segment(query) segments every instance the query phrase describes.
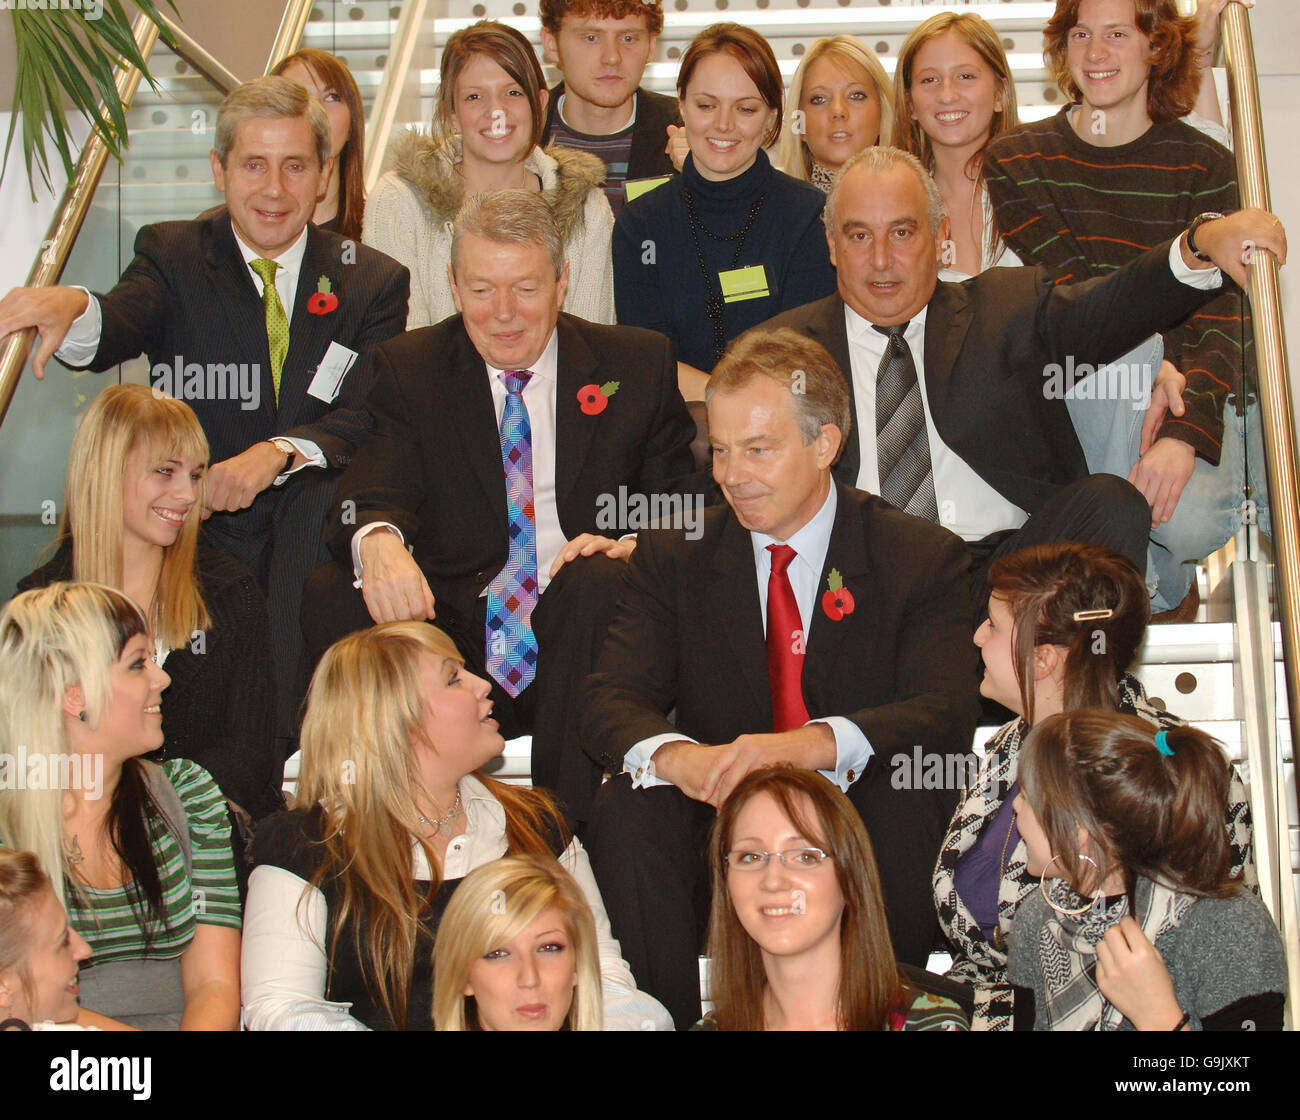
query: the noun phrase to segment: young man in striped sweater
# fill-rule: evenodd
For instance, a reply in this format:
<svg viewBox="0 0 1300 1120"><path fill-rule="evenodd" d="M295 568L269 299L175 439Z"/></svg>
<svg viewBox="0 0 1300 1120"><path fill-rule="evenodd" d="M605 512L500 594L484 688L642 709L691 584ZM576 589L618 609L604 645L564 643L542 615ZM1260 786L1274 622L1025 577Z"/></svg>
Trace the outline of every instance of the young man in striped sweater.
<svg viewBox="0 0 1300 1120"><path fill-rule="evenodd" d="M987 155L987 184L1002 237L1024 262L1047 265L1066 283L1108 273L1157 243L1194 225L1199 214L1229 212L1239 206L1233 157L1224 147L1182 119L1195 105L1207 56L1197 45L1195 21L1179 16L1173 0L1060 0L1045 29L1045 58L1071 104L1055 116L997 139ZM1177 608L1188 594L1197 561L1224 544L1240 524L1244 477L1245 386L1253 379L1251 336L1241 289L1229 283L1219 296L1163 335L1164 363L1143 422L1150 376L1129 367L1079 383L1071 410L1091 470L1127 475L1152 505L1151 575L1156 610ZM1262 495L1263 469L1250 477Z"/></svg>

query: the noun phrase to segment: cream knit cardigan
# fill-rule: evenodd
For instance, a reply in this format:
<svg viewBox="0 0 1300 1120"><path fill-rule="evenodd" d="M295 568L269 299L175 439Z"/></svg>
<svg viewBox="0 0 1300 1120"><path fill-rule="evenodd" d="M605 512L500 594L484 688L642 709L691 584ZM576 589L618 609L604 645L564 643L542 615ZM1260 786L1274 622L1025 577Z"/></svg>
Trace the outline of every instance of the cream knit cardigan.
<svg viewBox="0 0 1300 1120"><path fill-rule="evenodd" d="M383 176L367 200L364 218L364 241L407 266L412 276L407 330L437 323L455 312L447 274L451 244L451 224L463 198L463 182L453 168L459 154L412 129L397 141L394 169ZM612 211L600 186L606 175L604 163L594 155L554 146L546 151L534 147L524 165L541 179L543 199L550 205L563 236L570 271L564 311L594 322L613 323L615 319L610 241L613 225Z"/></svg>

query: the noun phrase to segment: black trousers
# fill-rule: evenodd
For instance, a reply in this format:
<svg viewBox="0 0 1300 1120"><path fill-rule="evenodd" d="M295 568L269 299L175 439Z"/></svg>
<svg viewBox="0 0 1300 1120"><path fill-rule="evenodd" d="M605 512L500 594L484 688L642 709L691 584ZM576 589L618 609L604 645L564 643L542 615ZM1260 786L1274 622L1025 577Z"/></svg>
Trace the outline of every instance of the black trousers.
<svg viewBox="0 0 1300 1120"><path fill-rule="evenodd" d="M275 735L290 753L297 738L300 708L310 673L299 620L306 581L311 572L329 557L323 536L339 472L308 467L296 473L280 488L272 488L260 495L251 508L237 514L215 513L203 526L211 545L236 557L248 567L266 594L276 677L276 708Z"/></svg>
<svg viewBox="0 0 1300 1120"><path fill-rule="evenodd" d="M635 790L626 773L602 785L585 841L614 933L639 987L664 1003L679 1030L689 1028L700 1016L698 957L704 949L712 895L709 834L716 814L710 805L692 800L671 785ZM924 968L938 929L930 877L959 791L892 788L890 768L876 758L848 794L870 833L879 869L891 941L898 961Z"/></svg>
<svg viewBox="0 0 1300 1120"><path fill-rule="evenodd" d="M583 681L593 669L601 642L611 623L626 574L626 562L598 555L567 562L548 585L531 617L540 653L533 683L513 699L486 672L486 598L479 597L470 616L436 601L433 624L443 629L455 644L470 671L489 680L495 716L506 739L532 733L531 784L554 793L574 829L582 830L601 780L601 770L580 747L577 729ZM301 623L312 668L330 644L347 634L373 625L360 591L352 587L352 576L331 560L311 574L303 602Z"/></svg>
<svg viewBox="0 0 1300 1120"><path fill-rule="evenodd" d="M999 557L1035 545L1071 541L1085 542L1105 546L1128 557L1143 575L1146 571L1148 542L1151 528L1151 509L1143 495L1125 479L1109 474L1094 474L1060 488L1019 529L995 533L977 542L967 542L972 558L972 587L974 599L974 622L977 627L987 614L989 568Z"/></svg>

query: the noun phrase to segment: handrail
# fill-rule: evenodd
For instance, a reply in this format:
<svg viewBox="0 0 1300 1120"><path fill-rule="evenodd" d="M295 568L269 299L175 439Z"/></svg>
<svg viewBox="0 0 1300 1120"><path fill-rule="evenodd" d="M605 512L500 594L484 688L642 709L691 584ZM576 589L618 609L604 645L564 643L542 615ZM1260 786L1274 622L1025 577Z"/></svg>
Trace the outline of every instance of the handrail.
<svg viewBox="0 0 1300 1120"><path fill-rule="evenodd" d="M58 283L91 204L108 156L108 150L98 132L92 130L85 143L57 213L47 231L45 246L28 276L27 286L40 286ZM28 329L11 335L0 350L0 424L2 424L23 372L35 338L35 329ZM157 26L141 13L134 19L132 31L141 58L148 59L159 32ZM116 80L117 93L124 106L128 106L141 80L141 73L136 67L119 68Z"/></svg>
<svg viewBox="0 0 1300 1120"><path fill-rule="evenodd" d="M241 84L240 79L196 40L175 19L159 12L174 42L173 51L202 74L210 82L224 93L228 93Z"/></svg>
<svg viewBox="0 0 1300 1120"><path fill-rule="evenodd" d="M292 0L287 5L267 62L265 72L269 73L285 58L297 50L311 11L312 0Z"/></svg>
<svg viewBox="0 0 1300 1120"><path fill-rule="evenodd" d="M405 83L424 22L428 0L411 0L403 5L391 40L387 63L373 103L367 129L364 171L364 187L367 197L374 190L380 176L392 132L403 96Z"/></svg>
<svg viewBox="0 0 1300 1120"><path fill-rule="evenodd" d="M1250 297L1274 544L1274 562L1279 608L1293 761L1300 763L1300 521L1300 474L1297 470L1295 422L1286 353L1276 257L1262 250L1249 257L1247 290ZM1239 189L1243 206L1271 209L1253 42L1246 10L1241 3L1228 3L1220 15L1220 32L1227 66ZM1290 964L1292 1008L1300 994L1300 956L1290 850L1288 810L1279 743L1272 727L1261 738L1265 748L1252 763L1265 768L1254 788L1272 793L1272 804L1264 805L1263 822L1257 818L1257 838L1270 846L1263 863L1268 881L1261 876L1261 890L1282 933Z"/></svg>

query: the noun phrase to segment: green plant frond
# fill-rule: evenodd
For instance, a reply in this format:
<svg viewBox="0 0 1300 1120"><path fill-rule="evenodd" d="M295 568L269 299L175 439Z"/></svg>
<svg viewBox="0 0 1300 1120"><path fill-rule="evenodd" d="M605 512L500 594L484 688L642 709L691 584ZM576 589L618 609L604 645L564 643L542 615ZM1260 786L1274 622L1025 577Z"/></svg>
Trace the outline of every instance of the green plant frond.
<svg viewBox="0 0 1300 1120"><path fill-rule="evenodd" d="M100 19L89 22L76 10L47 9L40 19L19 18L16 12L13 21L17 51L17 69L13 101L14 113L3 150L6 165L22 117L22 144L29 185L35 200L35 170L49 189L51 185L46 139L51 141L69 178L75 173L64 101L68 99L88 122L113 157L119 160L128 141L126 111L116 91L116 71L119 66L134 65L153 89L159 88L136 44L131 28L131 19L122 0L105 0ZM159 36L170 48L176 45L154 0L132 0L132 5L159 28ZM180 19L174 0L167 0L167 6Z"/></svg>

